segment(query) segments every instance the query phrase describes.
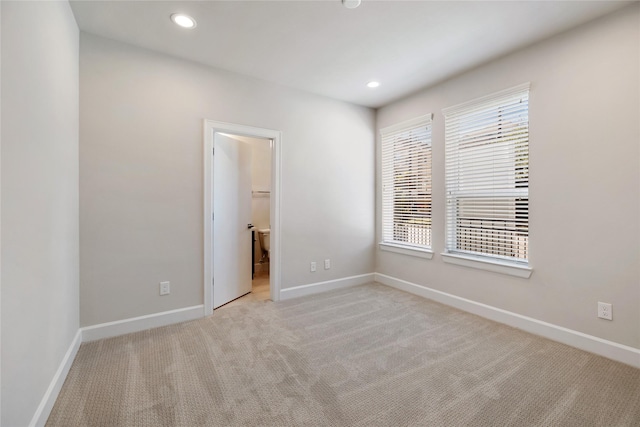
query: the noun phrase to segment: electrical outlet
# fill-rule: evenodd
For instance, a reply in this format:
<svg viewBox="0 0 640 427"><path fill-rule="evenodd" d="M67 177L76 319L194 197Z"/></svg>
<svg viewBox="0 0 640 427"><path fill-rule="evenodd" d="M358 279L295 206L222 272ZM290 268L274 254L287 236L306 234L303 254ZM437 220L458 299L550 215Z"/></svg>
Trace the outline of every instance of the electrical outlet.
<svg viewBox="0 0 640 427"><path fill-rule="evenodd" d="M168 281L164 281L166 282L160 282L160 295L169 295L170 293L170 282Z"/></svg>
<svg viewBox="0 0 640 427"><path fill-rule="evenodd" d="M324 269L327 270L331 268L331 263L330 259L325 259L324 262Z"/></svg>
<svg viewBox="0 0 640 427"><path fill-rule="evenodd" d="M316 263L315 261L310 263L310 271L312 272L316 272Z"/></svg>
<svg viewBox="0 0 640 427"><path fill-rule="evenodd" d="M608 320L612 320L612 305L609 303L598 302L598 317L601 318Z"/></svg>

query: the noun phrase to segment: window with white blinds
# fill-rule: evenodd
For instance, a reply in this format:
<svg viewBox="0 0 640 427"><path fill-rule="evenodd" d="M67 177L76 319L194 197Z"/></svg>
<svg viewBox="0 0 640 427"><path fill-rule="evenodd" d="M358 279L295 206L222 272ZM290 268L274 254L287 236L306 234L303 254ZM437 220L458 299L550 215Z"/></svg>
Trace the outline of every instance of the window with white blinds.
<svg viewBox="0 0 640 427"><path fill-rule="evenodd" d="M432 192L431 176L432 166L431 129L432 115L428 114L381 130L382 146L382 222L383 243L387 243L423 249L431 248L431 226Z"/></svg>
<svg viewBox="0 0 640 427"><path fill-rule="evenodd" d="M445 118L446 224L446 248L448 253L472 255L528 264L529 210L528 184L529 180L529 126L528 115L529 83L443 110Z"/></svg>

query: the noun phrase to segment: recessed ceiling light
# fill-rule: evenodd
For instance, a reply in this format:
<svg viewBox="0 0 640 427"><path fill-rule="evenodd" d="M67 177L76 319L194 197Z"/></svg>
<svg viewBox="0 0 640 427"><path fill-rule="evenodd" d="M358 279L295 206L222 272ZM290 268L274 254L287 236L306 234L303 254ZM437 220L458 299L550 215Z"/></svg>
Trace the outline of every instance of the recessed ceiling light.
<svg viewBox="0 0 640 427"><path fill-rule="evenodd" d="M171 20L176 24L184 28L186 28L191 29L196 27L196 23L195 19L187 15L178 13L175 13L171 15Z"/></svg>
<svg viewBox="0 0 640 427"><path fill-rule="evenodd" d="M376 88L380 86L380 83L377 81L371 81L367 83L367 87L372 88Z"/></svg>
<svg viewBox="0 0 640 427"><path fill-rule="evenodd" d="M342 4L347 8L350 9L354 9L358 7L361 3L361 0L342 0Z"/></svg>

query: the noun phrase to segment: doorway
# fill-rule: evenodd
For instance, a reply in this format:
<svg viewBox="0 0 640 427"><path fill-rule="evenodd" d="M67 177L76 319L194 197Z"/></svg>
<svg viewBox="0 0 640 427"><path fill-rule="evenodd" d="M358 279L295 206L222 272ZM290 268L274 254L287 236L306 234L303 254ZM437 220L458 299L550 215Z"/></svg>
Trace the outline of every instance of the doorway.
<svg viewBox="0 0 640 427"><path fill-rule="evenodd" d="M252 291L251 299L264 299L279 300L280 282L279 250L280 246L279 207L281 133L277 131L205 120L204 127L205 164L204 201L205 212L204 283L205 316L211 314L214 309Z"/></svg>

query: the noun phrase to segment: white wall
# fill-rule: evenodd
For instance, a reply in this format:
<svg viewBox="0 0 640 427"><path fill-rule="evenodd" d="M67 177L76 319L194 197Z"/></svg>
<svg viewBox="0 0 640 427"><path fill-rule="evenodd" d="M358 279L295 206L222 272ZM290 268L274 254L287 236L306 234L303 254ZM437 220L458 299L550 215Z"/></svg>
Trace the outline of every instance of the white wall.
<svg viewBox="0 0 640 427"><path fill-rule="evenodd" d="M2 426L23 426L29 423L55 374L79 327L78 254L79 241L78 196L78 88L79 33L68 2L15 2L1 1L2 80L1 215L2 219L1 256L3 261L1 274L2 288L1 328L2 348L1 362Z"/></svg>
<svg viewBox="0 0 640 427"><path fill-rule="evenodd" d="M375 164L374 111L221 71L81 32L80 62L81 108L80 148L81 324L85 326L203 303L203 148L202 119L209 119L282 131L282 288L372 272L374 267L374 172ZM309 261L332 257L332 269L309 273ZM162 280L171 280L171 296L158 297L158 283Z"/></svg>
<svg viewBox="0 0 640 427"><path fill-rule="evenodd" d="M376 123L379 129L429 112L436 113L433 129L433 244L435 255L432 261L386 252L377 251L377 272L640 349L640 134L639 121L640 113L639 58L640 21L637 4L611 15L495 61L379 110ZM444 263L439 255L444 249L445 202L444 181L444 121L441 109L528 81L531 81L530 110L530 262L534 274L527 280ZM596 318L597 301L613 303L612 322ZM377 213L380 213L380 174L378 169ZM378 242L382 233L378 223Z"/></svg>

